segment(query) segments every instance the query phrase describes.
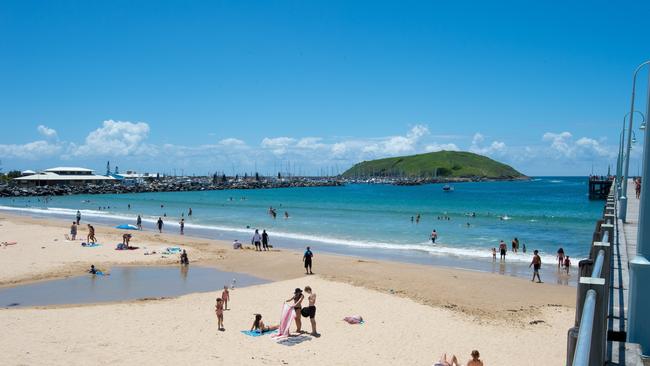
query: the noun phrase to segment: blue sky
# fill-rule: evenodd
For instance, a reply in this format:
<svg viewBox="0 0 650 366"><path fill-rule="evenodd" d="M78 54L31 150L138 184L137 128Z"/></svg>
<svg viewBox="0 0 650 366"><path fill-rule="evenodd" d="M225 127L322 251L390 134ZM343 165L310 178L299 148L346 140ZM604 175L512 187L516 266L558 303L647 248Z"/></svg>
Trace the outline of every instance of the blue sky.
<svg viewBox="0 0 650 366"><path fill-rule="evenodd" d="M649 32L644 24L650 16L650 2L560 1L528 2L378 1L3 1L0 5L0 122L0 156L3 170L46 168L55 165L80 165L102 170L108 160L124 169L171 172L174 168L201 175L215 171L252 171L271 172L290 163L293 170L314 174L324 168L343 169L363 159L447 149L476 151L508 163L529 175L587 175L593 167L602 174L615 160L622 116L628 111L632 70L650 56ZM638 108L645 113L646 70L639 77ZM639 147L633 150L632 172L637 173ZM644 135L636 128L640 146Z"/></svg>

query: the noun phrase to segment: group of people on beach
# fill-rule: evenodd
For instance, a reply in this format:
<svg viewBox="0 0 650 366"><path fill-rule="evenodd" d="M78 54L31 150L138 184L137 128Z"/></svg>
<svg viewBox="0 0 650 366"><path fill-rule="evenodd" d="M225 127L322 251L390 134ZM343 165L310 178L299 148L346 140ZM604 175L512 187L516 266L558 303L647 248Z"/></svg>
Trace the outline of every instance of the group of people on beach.
<svg viewBox="0 0 650 366"><path fill-rule="evenodd" d="M296 333L301 334L305 332L302 329L302 321L301 317L309 318L311 326L311 335L315 337L320 337L320 335L317 331L315 315L316 317L316 295L310 286L305 286L304 291L307 295L308 306L304 307L302 306L305 296L302 289L296 288L293 295L287 300L285 302L291 306L294 312L294 318L296 326ZM279 325L267 325L263 322L261 314L255 314L254 320L250 330L253 331L258 331L261 333L278 330Z"/></svg>
<svg viewBox="0 0 650 366"><path fill-rule="evenodd" d="M292 296L284 302L290 305L294 312L294 318L296 326L296 333L300 334L304 333L302 329L302 321L301 317L305 317L310 319L311 329L311 335L318 338L320 335L317 331L315 318L316 314L316 295L313 291L310 286L305 286L304 291L307 295L308 306L304 307L302 306L305 296L302 289L296 288ZM225 331L224 324L224 311L229 310L228 305L230 298L230 289L225 285L221 296L216 299L215 310L215 314L217 318L218 326L218 331ZM278 330L279 325L268 325L264 323L262 314L256 313L250 331L256 331L263 333Z"/></svg>

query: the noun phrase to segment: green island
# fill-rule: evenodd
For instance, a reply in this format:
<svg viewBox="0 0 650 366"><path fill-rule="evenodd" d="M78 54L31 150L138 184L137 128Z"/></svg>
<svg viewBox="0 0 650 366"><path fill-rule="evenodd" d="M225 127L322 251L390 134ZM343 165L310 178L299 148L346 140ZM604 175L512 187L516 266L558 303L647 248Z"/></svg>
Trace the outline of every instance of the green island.
<svg viewBox="0 0 650 366"><path fill-rule="evenodd" d="M527 177L510 166L481 155L469 152L453 151L439 151L428 153L397 157L385 158L361 162L356 164L342 174L344 178L367 177L394 177L433 178L446 179L462 178L500 180L526 179Z"/></svg>

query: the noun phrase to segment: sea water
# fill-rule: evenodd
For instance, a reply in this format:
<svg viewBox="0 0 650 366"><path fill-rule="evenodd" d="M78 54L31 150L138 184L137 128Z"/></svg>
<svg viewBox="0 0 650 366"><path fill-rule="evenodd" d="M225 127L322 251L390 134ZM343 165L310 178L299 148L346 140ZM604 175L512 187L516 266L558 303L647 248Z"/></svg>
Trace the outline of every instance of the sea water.
<svg viewBox="0 0 650 366"><path fill-rule="evenodd" d="M504 240L510 249L511 239L518 237L521 249L526 244L527 254L508 254L508 262L520 262L522 271L530 261L533 249L539 250L545 263L554 261L556 250L561 247L576 261L587 256L595 223L603 209L603 202L588 200L588 181L586 177L540 177L525 181L483 182L453 184L453 192L442 191L442 184L407 186L352 184L338 187L323 187L122 194L55 196L46 202L41 198L0 198L0 210L39 216L65 217L72 220L77 210L82 212L82 220L111 224L134 224L138 214L142 215L145 230L153 230L157 218L163 217L166 231L178 232L178 221L185 218L185 234L249 242L254 228L266 229L276 247L302 248L308 244L322 251L463 267L503 272L502 268L492 265L491 249ZM433 229L439 233L435 245L428 239ZM271 206L277 211L276 219L268 213ZM191 207L193 215L187 216Z"/></svg>

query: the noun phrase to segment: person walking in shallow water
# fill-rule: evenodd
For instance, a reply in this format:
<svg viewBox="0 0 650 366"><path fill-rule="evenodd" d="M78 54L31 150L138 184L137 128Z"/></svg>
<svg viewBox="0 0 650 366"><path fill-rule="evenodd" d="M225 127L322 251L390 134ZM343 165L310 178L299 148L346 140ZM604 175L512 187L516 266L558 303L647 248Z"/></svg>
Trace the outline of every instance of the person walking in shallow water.
<svg viewBox="0 0 650 366"><path fill-rule="evenodd" d="M161 217L160 216L157 222L157 227L159 231L159 233L162 233L163 225L164 225L163 221Z"/></svg>
<svg viewBox="0 0 650 366"><path fill-rule="evenodd" d="M500 259L501 261L505 261L507 246L503 240L501 240L499 246L500 255Z"/></svg>
<svg viewBox="0 0 650 366"><path fill-rule="evenodd" d="M180 224L179 222L180 230L180 235L184 235L184 228L185 224L184 219L181 219Z"/></svg>
<svg viewBox="0 0 650 366"><path fill-rule="evenodd" d="M79 225L80 223L81 218L81 214L79 210L77 210L76 217L76 224Z"/></svg>
<svg viewBox="0 0 650 366"><path fill-rule="evenodd" d="M538 253L539 253L538 250L534 250L534 255L532 260L529 266L529 269L532 265L534 271L533 276L531 282L535 282L535 277L537 277L538 281L536 282L541 283L542 283L539 273L539 271L541 267L541 258Z"/></svg>

